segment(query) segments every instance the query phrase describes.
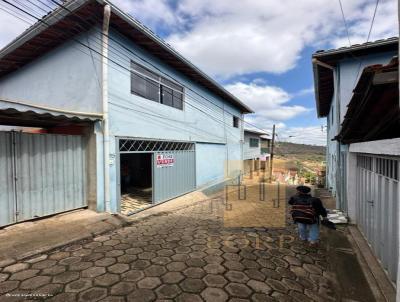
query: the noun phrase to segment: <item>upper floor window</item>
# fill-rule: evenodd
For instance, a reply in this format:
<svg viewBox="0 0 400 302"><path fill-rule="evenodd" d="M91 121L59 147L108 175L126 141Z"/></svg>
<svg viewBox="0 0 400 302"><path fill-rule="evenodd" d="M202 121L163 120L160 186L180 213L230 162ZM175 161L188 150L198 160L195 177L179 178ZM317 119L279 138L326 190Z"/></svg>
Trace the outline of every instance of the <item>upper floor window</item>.
<svg viewBox="0 0 400 302"><path fill-rule="evenodd" d="M255 138L251 138L250 137L249 142L250 147L259 147L259 139Z"/></svg>
<svg viewBox="0 0 400 302"><path fill-rule="evenodd" d="M233 127L238 128L239 128L239 118L237 116L233 116Z"/></svg>
<svg viewBox="0 0 400 302"><path fill-rule="evenodd" d="M172 107L182 110L183 109L184 95L184 91L182 86L163 77L145 68L134 62L131 62L131 93L156 102Z"/></svg>

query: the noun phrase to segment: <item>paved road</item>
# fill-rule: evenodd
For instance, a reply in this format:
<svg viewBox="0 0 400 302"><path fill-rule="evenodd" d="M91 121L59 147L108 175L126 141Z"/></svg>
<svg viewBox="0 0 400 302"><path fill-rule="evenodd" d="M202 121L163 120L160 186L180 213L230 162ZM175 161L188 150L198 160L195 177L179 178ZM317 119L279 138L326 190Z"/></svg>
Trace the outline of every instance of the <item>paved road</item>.
<svg viewBox="0 0 400 302"><path fill-rule="evenodd" d="M47 254L22 262L0 268L0 301L13 301L43 299L51 301L185 301L193 302L200 301L334 301L328 278L330 275L326 270L328 266L324 249L311 249L291 237L294 233L293 225L282 229L245 228L227 229L223 227L224 206L222 202L205 201L172 213L154 216L109 234Z"/></svg>

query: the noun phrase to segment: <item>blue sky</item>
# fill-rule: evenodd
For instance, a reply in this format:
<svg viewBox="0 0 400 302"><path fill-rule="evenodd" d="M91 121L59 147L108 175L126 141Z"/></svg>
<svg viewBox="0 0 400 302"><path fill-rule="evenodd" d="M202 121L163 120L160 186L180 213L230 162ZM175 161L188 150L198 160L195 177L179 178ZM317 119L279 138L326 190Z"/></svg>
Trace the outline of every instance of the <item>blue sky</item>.
<svg viewBox="0 0 400 302"><path fill-rule="evenodd" d="M247 121L269 132L275 123L280 140L323 145L326 141L326 134L320 130L326 123L325 119L317 119L315 109L311 56L316 50L334 48L352 44L366 42L377 0L342 0L343 8L348 27L349 37L346 32L338 1L330 0L242 0L238 1L226 0L110 0L115 4L146 25L196 65L212 76L227 89L256 111L256 114L246 116ZM369 41L398 35L397 0L380 0ZM23 31L28 25L0 10L0 47L4 46ZM42 0L53 6L50 0Z"/></svg>

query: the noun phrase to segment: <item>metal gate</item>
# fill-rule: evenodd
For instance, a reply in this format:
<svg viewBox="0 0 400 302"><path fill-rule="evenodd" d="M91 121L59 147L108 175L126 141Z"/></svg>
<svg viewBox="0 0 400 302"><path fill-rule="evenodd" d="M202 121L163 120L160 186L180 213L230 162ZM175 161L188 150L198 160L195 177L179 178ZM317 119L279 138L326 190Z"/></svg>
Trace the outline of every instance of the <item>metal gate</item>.
<svg viewBox="0 0 400 302"><path fill-rule="evenodd" d="M153 185L153 203L158 203L178 196L192 191L196 189L196 173L195 144L188 142L159 141L119 138L119 148L120 154L129 153L153 153L153 177L152 181ZM161 157L166 158L165 163L156 161Z"/></svg>
<svg viewBox="0 0 400 302"><path fill-rule="evenodd" d="M43 134L34 134L18 132L0 132L0 209L0 226L79 208L86 206L86 176L85 143L84 137L75 135Z"/></svg>
<svg viewBox="0 0 400 302"><path fill-rule="evenodd" d="M357 155L357 221L361 230L368 241L377 257L393 282L396 282L397 276L397 269L399 253L398 244L398 231L399 223L398 219L399 187L399 180L400 160L392 158L361 155Z"/></svg>

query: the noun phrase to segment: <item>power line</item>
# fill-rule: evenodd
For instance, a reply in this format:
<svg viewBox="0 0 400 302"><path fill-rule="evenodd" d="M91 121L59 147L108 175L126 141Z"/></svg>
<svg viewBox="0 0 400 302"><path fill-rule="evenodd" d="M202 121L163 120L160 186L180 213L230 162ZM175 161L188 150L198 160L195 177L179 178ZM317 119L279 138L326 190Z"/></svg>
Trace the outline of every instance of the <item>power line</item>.
<svg viewBox="0 0 400 302"><path fill-rule="evenodd" d="M351 45L350 36L348 27L344 12L341 0L338 0L339 2L340 7L342 15L342 17L345 27L346 31L349 44L350 47Z"/></svg>
<svg viewBox="0 0 400 302"><path fill-rule="evenodd" d="M104 33L99 31L102 35L106 36L112 41L116 43L129 52L143 61L150 65L169 78L174 80L175 81L180 82L170 75L166 73L157 66L155 65L151 62L138 55L124 45L119 42L109 35L104 34ZM231 115L234 115L228 111L227 111L222 107L216 104L195 91L189 87L184 86L186 88L205 100L209 102L213 105L223 110L227 113ZM242 122L252 126L260 130L265 131L265 130L256 125L250 123L239 117L238 117ZM72 11L67 8L63 5L54 0L49 0L51 1L60 7L66 10L70 13L72 13ZM84 22L86 21L79 17L78 18ZM115 32L119 35L122 36L118 31Z"/></svg>
<svg viewBox="0 0 400 302"><path fill-rule="evenodd" d="M187 104L192 107L209 116L213 119L219 123L221 123L225 126L226 125L225 121L222 121L214 117L208 113L194 105L188 102L184 101ZM50 25L48 24L42 20L17 6L12 4L6 0L1 1L5 2L10 5L36 19L40 22L44 23L48 26ZM94 51L95 52L99 55L102 56L102 55L99 51L94 49L78 40L74 38L71 39L75 41L84 47ZM108 58L111 62L115 64L119 67L129 72L129 74L133 71L129 69L112 59ZM115 69L122 72L122 71L115 68L113 69ZM83 52L87 55L89 55L87 53ZM196 98L190 97L194 99ZM218 106L214 104L214 105L218 107ZM189 89L192 91L194 90ZM212 101L207 100L210 102ZM209 107L206 108L210 109Z"/></svg>
<svg viewBox="0 0 400 302"><path fill-rule="evenodd" d="M373 15L371 22L370 28L369 31L367 38L367 39L366 43L367 42L369 41L372 30L374 23L377 11L378 6L379 4L379 0L377 0L376 3Z"/></svg>
<svg viewBox="0 0 400 302"><path fill-rule="evenodd" d="M188 103L188 104L193 106L195 108L201 111L205 114L209 116L213 119L220 123L222 122L218 119L212 116L206 112L205 112L193 105ZM206 133L209 135L211 135L216 137L219 139L221 139L217 136L208 132ZM205 132L205 131L201 129L195 128L196 130L200 131ZM84 47L91 49L89 50L93 50L92 48L88 47L87 46L83 44ZM230 132L228 128L228 130L233 137L234 135L231 131ZM158 117L165 119L165 117L161 116ZM126 100L124 101L126 101L132 104L133 104L133 103ZM84 54L88 55L87 53L82 51ZM129 108L133 111L136 111L131 108ZM78 42L82 45L82 44L79 40ZM138 112L143 113L145 112L138 111ZM121 72L123 71L116 69L117 70ZM114 106L119 104L115 104L114 102ZM137 106L137 104L135 104L133 105ZM146 110L149 110L147 107ZM182 130L186 130L188 129L184 129ZM93 51L97 52L96 50ZM18 7L17 9L19 9ZM123 67L122 65L121 67ZM224 123L223 121L222 123ZM180 129L182 129L181 127Z"/></svg>

